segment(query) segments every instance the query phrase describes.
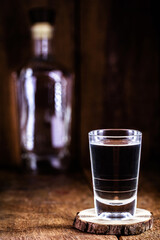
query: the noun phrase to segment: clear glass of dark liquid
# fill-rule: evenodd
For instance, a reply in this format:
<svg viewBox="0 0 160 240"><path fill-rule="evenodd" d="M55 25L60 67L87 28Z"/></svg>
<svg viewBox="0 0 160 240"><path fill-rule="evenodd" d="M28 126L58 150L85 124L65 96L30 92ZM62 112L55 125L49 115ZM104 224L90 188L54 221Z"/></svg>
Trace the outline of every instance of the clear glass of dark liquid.
<svg viewBox="0 0 160 240"><path fill-rule="evenodd" d="M94 130L89 132L89 136L90 154L92 175L94 196L95 211L98 217L104 219L114 219L112 220L132 218L135 214L137 201L137 193L139 172L141 149L142 133L136 130L122 129L104 129L100 130Z"/></svg>

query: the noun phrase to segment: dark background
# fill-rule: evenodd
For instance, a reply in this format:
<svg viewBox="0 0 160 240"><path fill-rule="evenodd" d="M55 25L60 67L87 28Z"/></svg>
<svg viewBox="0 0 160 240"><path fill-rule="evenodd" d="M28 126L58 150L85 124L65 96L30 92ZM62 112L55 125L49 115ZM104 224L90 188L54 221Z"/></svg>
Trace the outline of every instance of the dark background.
<svg viewBox="0 0 160 240"><path fill-rule="evenodd" d="M73 121L73 131L72 148L74 165L78 165L78 161L84 169L89 167L88 132L93 129L106 128L128 128L142 130L143 136L142 161L141 168L159 172L160 166L160 77L159 69L160 63L160 26L158 6L155 1L137 0L78 0L38 0L1 0L0 7L0 165L16 166L20 164L18 136L17 110L16 103L15 84L16 78L14 72L19 71L28 60L30 56L31 46L28 15L28 10L33 7L48 6L55 9L57 13L56 21L55 42L56 56L57 60L70 69L74 71L76 76L75 81Z"/></svg>

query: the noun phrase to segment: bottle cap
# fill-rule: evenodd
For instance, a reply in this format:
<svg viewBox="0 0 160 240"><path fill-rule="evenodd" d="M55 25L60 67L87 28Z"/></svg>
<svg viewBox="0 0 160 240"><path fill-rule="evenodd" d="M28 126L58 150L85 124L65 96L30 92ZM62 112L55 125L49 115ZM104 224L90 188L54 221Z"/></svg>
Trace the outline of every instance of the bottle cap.
<svg viewBox="0 0 160 240"><path fill-rule="evenodd" d="M34 8L29 11L29 15L31 23L32 24L34 24L40 22L47 22L51 24L54 24L55 22L55 13L54 9L53 9L38 7L39 8Z"/></svg>
<svg viewBox="0 0 160 240"><path fill-rule="evenodd" d="M53 35L53 29L52 25L47 22L38 22L34 24L33 24L31 28L32 35L33 39L51 39Z"/></svg>

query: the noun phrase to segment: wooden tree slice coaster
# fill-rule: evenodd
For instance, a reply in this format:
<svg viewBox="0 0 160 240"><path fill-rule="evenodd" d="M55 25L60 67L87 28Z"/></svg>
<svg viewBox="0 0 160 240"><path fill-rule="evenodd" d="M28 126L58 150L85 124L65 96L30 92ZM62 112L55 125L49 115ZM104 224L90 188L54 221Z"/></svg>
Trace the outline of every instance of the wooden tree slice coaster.
<svg viewBox="0 0 160 240"><path fill-rule="evenodd" d="M153 216L149 211L142 209L137 208L135 216L131 219L123 220L106 220L98 218L95 213L95 209L93 208L91 209L87 209L82 211L78 213L77 214L74 220L73 226L77 229L81 230L81 231L95 234L116 235L135 235L140 234L152 228L153 222Z"/></svg>

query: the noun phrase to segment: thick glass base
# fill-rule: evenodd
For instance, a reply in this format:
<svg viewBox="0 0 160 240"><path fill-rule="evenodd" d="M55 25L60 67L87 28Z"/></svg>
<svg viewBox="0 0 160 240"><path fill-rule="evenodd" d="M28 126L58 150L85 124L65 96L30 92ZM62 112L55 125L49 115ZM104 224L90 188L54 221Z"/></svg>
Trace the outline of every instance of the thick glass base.
<svg viewBox="0 0 160 240"><path fill-rule="evenodd" d="M136 210L136 199L132 200L134 201L128 203L122 204L105 204L97 200L95 200L95 208L97 216L102 219L116 220L120 220L133 218L134 215Z"/></svg>
<svg viewBox="0 0 160 240"><path fill-rule="evenodd" d="M23 164L23 169L27 171L33 172L48 173L57 172L61 172L66 171L69 165L69 158L70 157L66 156L62 158L52 155L38 155L34 153L23 153L21 156Z"/></svg>

